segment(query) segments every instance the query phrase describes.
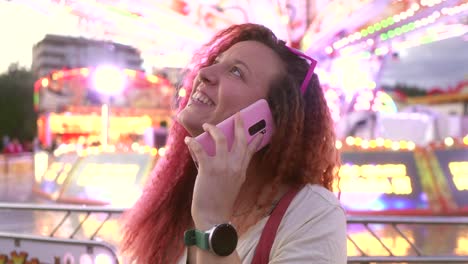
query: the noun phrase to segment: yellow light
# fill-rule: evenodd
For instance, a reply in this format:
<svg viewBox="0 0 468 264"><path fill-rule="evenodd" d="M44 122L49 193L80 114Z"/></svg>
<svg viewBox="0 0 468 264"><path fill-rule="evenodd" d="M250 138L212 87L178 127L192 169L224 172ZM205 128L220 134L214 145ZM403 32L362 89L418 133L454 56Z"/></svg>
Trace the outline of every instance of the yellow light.
<svg viewBox="0 0 468 264"><path fill-rule="evenodd" d="M107 151L110 152L116 152L116 146L114 145L108 145L107 147Z"/></svg>
<svg viewBox="0 0 468 264"><path fill-rule="evenodd" d="M152 156L156 156L158 152L157 148L152 148L151 150L151 154Z"/></svg>
<svg viewBox="0 0 468 264"><path fill-rule="evenodd" d="M380 147L384 146L385 141L384 140L383 138L377 138L376 141L377 146Z"/></svg>
<svg viewBox="0 0 468 264"><path fill-rule="evenodd" d="M414 150L416 146L414 142L410 141L408 141L407 146L408 150Z"/></svg>
<svg viewBox="0 0 468 264"><path fill-rule="evenodd" d="M384 141L383 147L384 146L386 148L391 148L393 145L391 140L387 139L385 140Z"/></svg>
<svg viewBox="0 0 468 264"><path fill-rule="evenodd" d="M95 147L93 147L92 150L92 154L97 155L101 152L100 151L99 148Z"/></svg>
<svg viewBox="0 0 468 264"><path fill-rule="evenodd" d="M161 156L165 156L166 150L166 148L162 147L159 149L159 155Z"/></svg>
<svg viewBox="0 0 468 264"><path fill-rule="evenodd" d="M135 78L137 73L135 70L125 69L124 71L127 75L128 76L132 78Z"/></svg>
<svg viewBox="0 0 468 264"><path fill-rule="evenodd" d="M178 95L180 96L178 97L185 97L186 95L186 90L183 88L182 87L179 91Z"/></svg>
<svg viewBox="0 0 468 264"><path fill-rule="evenodd" d="M464 161L462 162L450 162L448 165L450 172L452 175L452 179L454 184L457 189L457 190L462 191L468 190L468 162Z"/></svg>
<svg viewBox="0 0 468 264"><path fill-rule="evenodd" d="M444 139L444 142L447 147L450 147L454 145L454 141L453 138L449 137L448 137Z"/></svg>
<svg viewBox="0 0 468 264"><path fill-rule="evenodd" d="M41 82L41 84L43 87L47 87L49 85L49 81L48 78L43 78Z"/></svg>
<svg viewBox="0 0 468 264"><path fill-rule="evenodd" d="M341 149L343 144L342 143L340 140L336 140L335 145L336 149Z"/></svg>
<svg viewBox="0 0 468 264"><path fill-rule="evenodd" d="M44 180L49 181L53 181L55 180L57 176L57 172L55 171L47 171L44 175L44 177L43 175Z"/></svg>
<svg viewBox="0 0 468 264"><path fill-rule="evenodd" d="M149 146L144 146L144 151L145 153L149 153L151 151L151 147Z"/></svg>
<svg viewBox="0 0 468 264"><path fill-rule="evenodd" d="M100 254L96 256L95 261L96 264L108 264L113 263L110 257L111 256L109 256L105 254Z"/></svg>
<svg viewBox="0 0 468 264"><path fill-rule="evenodd" d="M459 237L457 240L457 246L455 250L455 253L459 255L468 255L468 237Z"/></svg>
<svg viewBox="0 0 468 264"><path fill-rule="evenodd" d="M135 143L132 143L131 148L133 151L137 151L138 147L139 149L139 144L137 142L133 142Z"/></svg>
<svg viewBox="0 0 468 264"><path fill-rule="evenodd" d="M403 140L399 142L401 150L402 149L407 149L408 147L408 143L405 141Z"/></svg>
<svg viewBox="0 0 468 264"><path fill-rule="evenodd" d="M355 139L353 137L349 136L348 136L345 141L346 141L346 144L351 146L354 145Z"/></svg>
<svg viewBox="0 0 468 264"><path fill-rule="evenodd" d="M468 145L468 136L465 136L463 139L463 143L466 145Z"/></svg>
<svg viewBox="0 0 468 264"><path fill-rule="evenodd" d="M391 146L391 149L395 151L399 150L400 149L400 145L399 142L393 142Z"/></svg>
<svg viewBox="0 0 468 264"><path fill-rule="evenodd" d="M362 147L364 149L368 149L370 144L369 145L369 141L365 140L362 140L361 148Z"/></svg>
<svg viewBox="0 0 468 264"><path fill-rule="evenodd" d="M63 171L67 172L71 171L72 167L73 167L72 164L68 163L67 162L64 166L64 167Z"/></svg>
<svg viewBox="0 0 468 264"><path fill-rule="evenodd" d="M412 193L411 180L407 173L406 164L382 164L376 165L372 164L354 165L345 164L339 169L340 182L340 186L341 191L348 192L375 193L382 193L403 195Z"/></svg>
<svg viewBox="0 0 468 264"><path fill-rule="evenodd" d="M43 175L47 172L47 168L49 163L49 157L47 153L42 151L34 153L34 173L36 182L39 183L42 179Z"/></svg>
<svg viewBox="0 0 468 264"><path fill-rule="evenodd" d="M355 138L355 143L353 143L357 146L361 146L362 142L362 138L358 137Z"/></svg>
<svg viewBox="0 0 468 264"><path fill-rule="evenodd" d="M159 82L159 78L158 77L153 75L149 75L148 77L147 75L147 80L151 83L155 84Z"/></svg>
<svg viewBox="0 0 468 264"><path fill-rule="evenodd" d="M106 186L110 188L124 187L128 187L135 183L136 177L140 167L138 164L124 164L102 163L87 163L83 168L76 182L77 186L97 187L101 187ZM109 176L112 176L112 180L113 181L109 182Z"/></svg>
<svg viewBox="0 0 468 264"><path fill-rule="evenodd" d="M82 76L87 77L89 74L89 69L87 68L84 68L80 69L80 72Z"/></svg>
<svg viewBox="0 0 468 264"><path fill-rule="evenodd" d="M377 143L376 140L370 140L369 144L370 148L376 148L377 147Z"/></svg>
<svg viewBox="0 0 468 264"><path fill-rule="evenodd" d="M56 180L57 184L62 185L65 181L68 175L69 174L65 172L61 172L63 173L60 173Z"/></svg>

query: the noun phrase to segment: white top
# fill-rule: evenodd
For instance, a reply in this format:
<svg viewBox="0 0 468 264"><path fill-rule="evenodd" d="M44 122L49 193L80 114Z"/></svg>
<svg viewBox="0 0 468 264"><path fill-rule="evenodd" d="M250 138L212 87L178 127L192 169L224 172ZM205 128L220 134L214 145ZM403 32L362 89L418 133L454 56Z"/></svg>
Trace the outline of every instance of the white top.
<svg viewBox="0 0 468 264"><path fill-rule="evenodd" d="M326 189L318 185L306 185L296 196L289 206L279 226L277 234L270 253L269 264L278 264L282 263L293 264L305 263L324 264L343 264L347 262L347 256L346 219L345 212L335 195ZM253 258L255 249L268 218L267 216L252 227L238 239L237 251L243 264L250 264ZM178 264L185 264L187 256L186 250L184 256L179 260Z"/></svg>

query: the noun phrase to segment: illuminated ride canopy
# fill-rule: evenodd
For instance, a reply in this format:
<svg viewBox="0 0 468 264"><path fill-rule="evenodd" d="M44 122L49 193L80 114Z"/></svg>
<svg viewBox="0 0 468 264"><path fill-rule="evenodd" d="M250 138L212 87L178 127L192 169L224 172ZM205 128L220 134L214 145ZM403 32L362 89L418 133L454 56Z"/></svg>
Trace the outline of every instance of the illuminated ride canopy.
<svg viewBox="0 0 468 264"><path fill-rule="evenodd" d="M147 75L140 71L121 69L105 66L107 67L73 69L54 72L51 76L39 79L35 82L34 102L35 108L39 113L38 125L39 137L43 144L50 145L50 141L58 135L65 144L72 140L76 141L80 136L97 136L101 133L103 118L101 114L101 109L104 104L108 105L110 110L109 123L110 136L115 144L119 141L119 137L132 134L143 135L147 129L159 127L163 123L170 126L175 93L175 89L166 79L153 75Z"/></svg>

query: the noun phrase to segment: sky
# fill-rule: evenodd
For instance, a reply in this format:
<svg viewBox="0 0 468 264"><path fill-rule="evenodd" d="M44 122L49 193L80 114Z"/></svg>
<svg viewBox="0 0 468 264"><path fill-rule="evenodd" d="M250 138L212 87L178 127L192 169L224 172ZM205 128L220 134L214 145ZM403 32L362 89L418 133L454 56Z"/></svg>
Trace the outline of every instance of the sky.
<svg viewBox="0 0 468 264"><path fill-rule="evenodd" d="M0 72L4 72L8 68L9 64L17 61L21 65L29 67L32 55L31 44L39 38L41 34L39 33L26 23L24 17L29 17L32 12L26 13L23 10L12 8L12 5L4 1L0 1L0 58Z"/></svg>
<svg viewBox="0 0 468 264"><path fill-rule="evenodd" d="M460 80L468 78L468 36L466 33L464 37L454 38L407 50L401 53L399 61L393 61L388 64L382 74L382 83L393 84L400 82L431 88L439 85L443 87L455 84ZM17 62L20 66L31 67L33 45L43 39L47 33L55 34L78 35L77 22L69 17L57 15L52 18L44 15L29 7L1 0L0 2L0 73L5 72L10 64Z"/></svg>
<svg viewBox="0 0 468 264"><path fill-rule="evenodd" d="M20 66L30 68L32 60L32 46L44 38L46 34L62 34L75 35L78 33L73 31L73 21L66 17L48 17L29 7L21 4L17 4L0 0L0 73L5 72L11 63L19 63Z"/></svg>
<svg viewBox="0 0 468 264"><path fill-rule="evenodd" d="M399 53L399 59L389 62L382 75L382 83L393 85L397 82L429 89L439 86L443 89L449 86L453 86L463 79L468 79L468 33L463 37L451 38L408 49Z"/></svg>

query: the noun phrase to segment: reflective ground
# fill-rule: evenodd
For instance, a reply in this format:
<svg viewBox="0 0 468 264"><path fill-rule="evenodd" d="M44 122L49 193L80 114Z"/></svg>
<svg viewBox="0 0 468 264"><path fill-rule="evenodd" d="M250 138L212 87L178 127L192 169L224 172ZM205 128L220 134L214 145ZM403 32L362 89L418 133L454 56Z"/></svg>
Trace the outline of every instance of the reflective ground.
<svg viewBox="0 0 468 264"><path fill-rule="evenodd" d="M353 256L367 255L374 256L388 256L390 250L394 256L416 256L416 248L425 254L438 255L468 255L468 225L431 225L427 226L409 225L399 225L397 229L390 225L369 224L367 227L361 224L348 224L348 231L349 236L348 245L348 255ZM31 234L64 238L89 239L94 236L116 246L120 238L119 225L118 220L120 215L113 215L106 221L107 214L92 214L88 216L84 213L73 213L64 219L67 214L63 212L21 211L2 210L0 214L0 232ZM409 242L403 238L408 237Z"/></svg>

